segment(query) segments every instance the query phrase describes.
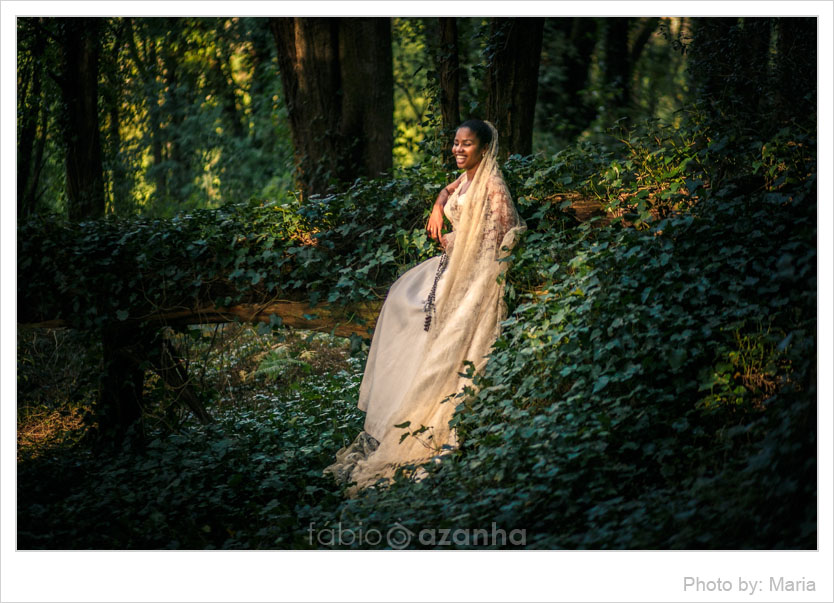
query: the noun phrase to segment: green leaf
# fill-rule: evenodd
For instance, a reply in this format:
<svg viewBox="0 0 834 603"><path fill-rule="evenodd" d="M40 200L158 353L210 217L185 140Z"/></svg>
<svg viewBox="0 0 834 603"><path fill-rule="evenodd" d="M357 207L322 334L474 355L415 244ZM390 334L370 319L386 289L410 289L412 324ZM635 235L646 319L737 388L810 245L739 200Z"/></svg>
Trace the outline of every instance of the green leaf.
<svg viewBox="0 0 834 603"><path fill-rule="evenodd" d="M606 387L611 379L606 375L602 375L596 382L592 391L593 394L597 393Z"/></svg>

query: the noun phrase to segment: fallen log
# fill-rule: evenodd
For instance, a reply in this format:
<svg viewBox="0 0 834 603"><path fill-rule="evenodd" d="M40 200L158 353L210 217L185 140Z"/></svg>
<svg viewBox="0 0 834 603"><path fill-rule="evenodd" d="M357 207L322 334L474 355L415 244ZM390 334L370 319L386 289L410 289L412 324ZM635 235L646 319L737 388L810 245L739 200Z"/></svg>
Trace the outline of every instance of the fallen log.
<svg viewBox="0 0 834 603"><path fill-rule="evenodd" d="M370 337L383 302L367 302L344 307L322 304L312 306L306 302L283 300L260 304L243 304L227 307L218 307L211 305L199 308L168 311L155 316L160 323L172 325L222 323L239 320L243 322L272 322L274 316L279 316L282 324L293 328L325 332L346 338L353 334Z"/></svg>
<svg viewBox="0 0 834 603"><path fill-rule="evenodd" d="M354 334L364 337L370 337L382 305L382 301L366 302L343 307L323 304L312 306L306 302L286 300L257 304L241 304L228 307L209 305L191 308L170 309L140 318L143 322L163 326L178 326L194 324L210 324L240 321L250 323L256 322L271 323L274 316L280 317L281 324L294 328L324 332L343 337L349 337ZM24 323L20 326L47 328L62 328L69 325L62 318L32 323Z"/></svg>

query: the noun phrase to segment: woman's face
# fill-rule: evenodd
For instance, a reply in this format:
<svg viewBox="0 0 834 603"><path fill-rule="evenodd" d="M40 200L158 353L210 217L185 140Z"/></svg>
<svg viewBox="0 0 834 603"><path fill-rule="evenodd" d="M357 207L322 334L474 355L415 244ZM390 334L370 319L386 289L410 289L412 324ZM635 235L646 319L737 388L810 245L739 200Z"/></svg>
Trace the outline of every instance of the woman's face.
<svg viewBox="0 0 834 603"><path fill-rule="evenodd" d="M478 165L483 156L483 148L474 132L467 127L461 127L456 132L452 150L458 169L470 170Z"/></svg>

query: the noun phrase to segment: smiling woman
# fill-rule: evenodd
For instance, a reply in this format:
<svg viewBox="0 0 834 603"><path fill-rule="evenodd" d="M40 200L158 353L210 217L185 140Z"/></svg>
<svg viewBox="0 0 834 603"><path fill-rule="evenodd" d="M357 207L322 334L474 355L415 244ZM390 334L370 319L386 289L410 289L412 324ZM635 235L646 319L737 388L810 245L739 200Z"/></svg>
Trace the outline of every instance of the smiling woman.
<svg viewBox="0 0 834 603"><path fill-rule="evenodd" d="M358 489L393 476L398 467L418 465L439 458L457 447L456 433L448 425L456 405L454 399L464 395L464 387L473 387L470 378L460 376L470 362L475 371L481 371L507 311L503 298L503 274L509 264L504 260L526 226L517 213L497 163L497 133L491 123L469 119L456 130L453 149L458 168L466 171L440 192L426 227L431 237L442 244L445 252L410 269L392 285L378 318L359 394L359 408L367 413L364 428L354 442L337 453L337 461L325 470L343 483L355 482ZM454 231L442 235L444 215L450 220ZM415 478L426 473L418 470L410 473Z"/></svg>
<svg viewBox="0 0 834 603"><path fill-rule="evenodd" d="M484 157L492 139L492 133L484 121L472 119L464 122L457 129L454 140L452 152L455 157L457 168L466 170L467 181L471 181L479 164Z"/></svg>

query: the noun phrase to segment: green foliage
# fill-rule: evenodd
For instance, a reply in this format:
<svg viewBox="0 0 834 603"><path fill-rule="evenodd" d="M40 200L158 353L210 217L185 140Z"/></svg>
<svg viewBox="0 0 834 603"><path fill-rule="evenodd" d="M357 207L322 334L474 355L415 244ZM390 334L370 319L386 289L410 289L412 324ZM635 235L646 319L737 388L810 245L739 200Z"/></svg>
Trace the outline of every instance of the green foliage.
<svg viewBox="0 0 834 603"><path fill-rule="evenodd" d="M394 120L396 127L394 145L395 166L410 167L422 159L419 146L426 132L423 122L430 99L427 95L428 77L432 70L431 59L427 50L427 37L424 19L406 18L393 18L393 73L395 85Z"/></svg>
<svg viewBox="0 0 834 603"><path fill-rule="evenodd" d="M99 109L108 213L123 217L139 214L151 217L170 217L181 211L218 206L233 199L284 195L292 186L292 151L288 119L275 58L275 45L265 19L245 18L103 18L99 70ZM47 138L38 183L38 211L65 211L65 161L61 127L57 120L59 90L48 74L59 73L60 50L52 36L62 25L62 18L43 19L23 18L17 23L22 42L17 52L22 63L32 62L33 46L45 40L44 56L35 62L43 85L40 98L24 97L27 86L20 86L19 95L26 106L19 119L33 112L31 107L47 106L46 116L37 136Z"/></svg>
<svg viewBox="0 0 834 603"><path fill-rule="evenodd" d="M547 548L813 548L815 540L815 317L816 313L815 190L807 159L781 154L784 177L778 187L747 188L750 175L743 172L715 191L699 187L699 200L690 211L676 212L641 228L542 230L528 234L525 247L516 250L508 295L519 295L483 375L471 375L480 392L462 401L454 421L464 439L462 451L429 470L433 477L418 483L403 481L345 504L345 513L368 529L401 523L410 529L462 527L498 525L527 530L528 546ZM651 175L651 164L636 173L635 184ZM754 152L736 160L753 165ZM705 181L708 175L688 172L687 177ZM664 185L680 177L671 170ZM675 157L673 139L665 156Z"/></svg>
<svg viewBox="0 0 834 603"><path fill-rule="evenodd" d="M226 306L260 296L280 294L347 302L372 298L372 288L393 279L398 268L428 254L430 244L414 232L437 187L421 180L418 190L414 181L362 182L340 197L312 199L302 206L295 196L280 200L226 205L216 210L200 210L165 220L107 220L74 224L56 216L40 216L19 226L19 270L28 277L19 281L19 299L25 306L25 317L65 318L72 325L87 328L141 317L182 304L191 305L198 301ZM414 239L422 242L416 249L410 244ZM358 202L359 195L369 199Z"/></svg>
<svg viewBox="0 0 834 603"><path fill-rule="evenodd" d="M28 459L19 466L19 500L18 535L20 548L110 549L207 548L310 548L303 537L306 527L304 509L312 504L337 504L341 496L335 484L321 475L321 468L361 427L361 412L356 409L357 391L362 372L360 358L348 359L346 368L298 380L280 393L263 389L248 399L239 394L237 405L218 409L215 424L204 426L186 425L176 433L158 431L142 453L127 448L98 458L76 448L59 448L41 457Z"/></svg>
<svg viewBox="0 0 834 603"><path fill-rule="evenodd" d="M470 375L473 387L461 397L454 419L463 446L426 470L430 476L416 483L403 478L348 501L319 473L362 426L354 400L361 369L303 381L254 410L232 409L215 425L159 438L143 458L129 452L97 465L82 461L94 479L73 486L70 460L42 460L28 466L20 485L26 502L20 523L25 546L309 547L308 525L387 530L398 523L415 532L425 528L523 528L532 548L814 548L816 531L816 170L813 138L788 129L764 140L731 130L720 140L701 127L695 114L685 129L650 125L622 134L618 146L578 145L551 157L511 157L505 166L508 183L530 228L514 252L506 294L510 313L483 373ZM176 279L167 288L195 292L218 275L240 285L237 295L272 282L282 293L296 287L321 301L359 300L382 291L410 265L434 253L422 230L431 199L451 174L424 165L389 181L359 181L347 192L294 205L295 201L245 204L154 223L89 223L76 231L52 222L46 239L27 229L21 268L37 282L40 261L56 266L57 248L94 266L59 291L70 300L81 286L118 293L130 276L112 253L135 236L156 279ZM621 214L604 228L597 219L577 226L562 196L572 192L604 203ZM279 376L284 357L262 357L260 378ZM165 272L169 264L193 271L181 277ZM298 242L314 229L315 246ZM109 320L133 309L116 305ZM96 532L85 522L106 517Z"/></svg>
<svg viewBox="0 0 834 603"><path fill-rule="evenodd" d="M108 324L139 320L174 307L208 305L224 306L279 296L339 304L378 299L398 276L418 262L438 253L437 244L428 239L425 228L429 210L440 188L456 176L440 168L428 165L401 171L399 179L358 180L347 192L301 200L297 197L225 205L215 210L199 210L166 219L101 220L75 224L57 216L42 214L18 225L18 271L27 276L17 281L22 323L61 318L78 328L101 328ZM522 180L536 163L514 159L512 184ZM541 181L528 186L517 183L518 194L540 190Z"/></svg>

